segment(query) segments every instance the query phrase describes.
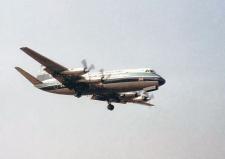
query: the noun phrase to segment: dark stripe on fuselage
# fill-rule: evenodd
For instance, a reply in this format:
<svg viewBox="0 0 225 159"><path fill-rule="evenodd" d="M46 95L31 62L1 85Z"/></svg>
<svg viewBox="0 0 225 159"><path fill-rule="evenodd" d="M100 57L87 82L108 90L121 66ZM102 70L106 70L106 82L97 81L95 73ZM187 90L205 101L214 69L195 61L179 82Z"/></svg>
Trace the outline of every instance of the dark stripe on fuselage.
<svg viewBox="0 0 225 159"><path fill-rule="evenodd" d="M158 81L158 77L133 77L131 78L122 78L112 79L108 79L103 82L103 84L118 83L129 82L144 81Z"/></svg>

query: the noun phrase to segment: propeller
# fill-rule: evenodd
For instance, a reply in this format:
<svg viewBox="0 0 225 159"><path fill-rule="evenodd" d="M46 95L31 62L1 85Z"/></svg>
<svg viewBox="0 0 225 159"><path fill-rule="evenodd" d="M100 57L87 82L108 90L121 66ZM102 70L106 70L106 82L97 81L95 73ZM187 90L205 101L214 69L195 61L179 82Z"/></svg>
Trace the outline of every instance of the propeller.
<svg viewBox="0 0 225 159"><path fill-rule="evenodd" d="M150 100L154 99L154 95L153 94L149 95L149 93L145 91L144 90L143 95L144 99L146 100Z"/></svg>
<svg viewBox="0 0 225 159"><path fill-rule="evenodd" d="M154 95L152 93L149 97L150 100L154 99Z"/></svg>
<svg viewBox="0 0 225 159"><path fill-rule="evenodd" d="M42 74L46 73L45 69L47 68L43 65L41 65L40 68L40 73Z"/></svg>
<svg viewBox="0 0 225 159"><path fill-rule="evenodd" d="M104 75L104 69L100 69L99 72L100 72L103 77Z"/></svg>
<svg viewBox="0 0 225 159"><path fill-rule="evenodd" d="M109 79L111 76L111 74L109 74L105 77L104 73L104 69L100 69L99 71L101 74L101 81Z"/></svg>
<svg viewBox="0 0 225 159"><path fill-rule="evenodd" d="M84 58L81 62L83 66L85 72L89 72L95 68L95 67L92 63L88 68L87 62Z"/></svg>

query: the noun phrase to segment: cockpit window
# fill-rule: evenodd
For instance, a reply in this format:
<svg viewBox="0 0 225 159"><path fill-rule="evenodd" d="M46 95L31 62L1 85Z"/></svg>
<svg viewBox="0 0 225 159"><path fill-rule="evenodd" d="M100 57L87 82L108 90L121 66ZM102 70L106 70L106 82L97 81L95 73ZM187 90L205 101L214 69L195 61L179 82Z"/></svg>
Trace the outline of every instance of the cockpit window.
<svg viewBox="0 0 225 159"><path fill-rule="evenodd" d="M146 72L156 73L154 70L146 69L145 73Z"/></svg>
<svg viewBox="0 0 225 159"><path fill-rule="evenodd" d="M157 73L153 70L150 70L152 74L153 73Z"/></svg>

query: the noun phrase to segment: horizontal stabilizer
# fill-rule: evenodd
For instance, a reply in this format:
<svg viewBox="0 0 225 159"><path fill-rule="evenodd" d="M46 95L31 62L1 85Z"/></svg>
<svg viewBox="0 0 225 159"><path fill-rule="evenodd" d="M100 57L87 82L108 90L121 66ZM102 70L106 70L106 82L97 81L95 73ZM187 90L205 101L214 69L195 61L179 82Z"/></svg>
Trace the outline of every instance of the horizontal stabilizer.
<svg viewBox="0 0 225 159"><path fill-rule="evenodd" d="M42 82L37 79L27 72L19 67L15 67L15 69L19 72L28 80L34 85L41 84Z"/></svg>

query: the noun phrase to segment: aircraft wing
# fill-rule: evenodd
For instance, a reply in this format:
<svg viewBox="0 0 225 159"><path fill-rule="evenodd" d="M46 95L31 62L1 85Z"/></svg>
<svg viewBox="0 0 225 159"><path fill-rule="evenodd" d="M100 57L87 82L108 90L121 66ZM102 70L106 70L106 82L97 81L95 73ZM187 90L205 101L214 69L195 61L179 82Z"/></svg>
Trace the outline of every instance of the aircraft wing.
<svg viewBox="0 0 225 159"><path fill-rule="evenodd" d="M63 72L68 70L69 69L64 66L63 66L52 60L46 57L31 49L27 47L22 47L21 50L34 59L42 65L46 67L45 68L44 70L50 74L56 79L63 84L67 86L70 86L66 83L70 82L75 79L81 76L77 75L73 75L72 78L70 75L66 75L60 74Z"/></svg>
<svg viewBox="0 0 225 159"><path fill-rule="evenodd" d="M48 69L55 73L59 73L63 71L68 70L67 68L57 63L42 55L31 49L27 47L22 47L21 50L23 51L28 55L44 66Z"/></svg>
<svg viewBox="0 0 225 159"><path fill-rule="evenodd" d="M134 100L135 96L134 98L126 99L122 97L121 97L119 93L112 93L114 94L110 93L112 94L97 94L92 96L91 99L96 100L105 101L109 101L117 103L123 103L121 104L131 103L138 104L146 106L154 106L153 104L147 103L149 102L142 100L144 101L138 101Z"/></svg>
<svg viewBox="0 0 225 159"><path fill-rule="evenodd" d="M128 101L131 103L139 104L147 106L154 106L154 105L146 102L142 102L132 101Z"/></svg>

